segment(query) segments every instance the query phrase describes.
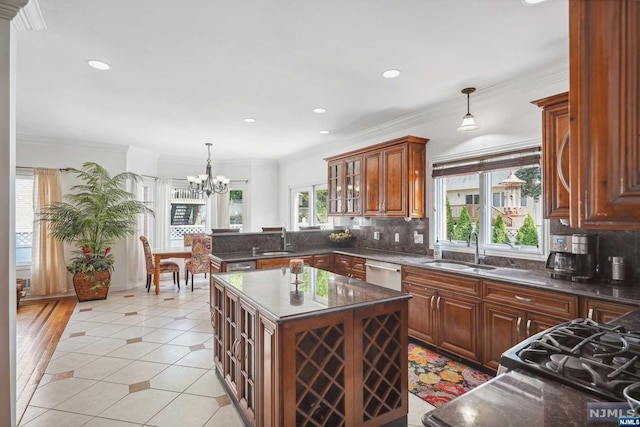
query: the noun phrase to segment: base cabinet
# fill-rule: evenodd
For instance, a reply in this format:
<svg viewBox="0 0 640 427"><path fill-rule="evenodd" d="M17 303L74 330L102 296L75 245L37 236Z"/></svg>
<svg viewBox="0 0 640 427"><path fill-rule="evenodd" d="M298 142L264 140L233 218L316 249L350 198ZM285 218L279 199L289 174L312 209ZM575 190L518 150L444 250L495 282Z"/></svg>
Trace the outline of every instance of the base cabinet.
<svg viewBox="0 0 640 427"><path fill-rule="evenodd" d="M479 281L475 279L410 267L403 267L403 290L412 295L409 305L409 335L472 361L480 362L482 358L481 348L482 325L481 318L481 298L472 296L479 291ZM460 292L450 292L456 289Z"/></svg>

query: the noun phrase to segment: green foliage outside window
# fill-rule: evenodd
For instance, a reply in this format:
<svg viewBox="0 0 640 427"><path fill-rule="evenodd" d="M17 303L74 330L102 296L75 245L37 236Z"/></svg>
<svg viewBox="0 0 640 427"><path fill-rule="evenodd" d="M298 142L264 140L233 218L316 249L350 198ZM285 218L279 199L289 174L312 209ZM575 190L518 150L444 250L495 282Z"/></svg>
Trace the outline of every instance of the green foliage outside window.
<svg viewBox="0 0 640 427"><path fill-rule="evenodd" d="M516 237L516 244L527 246L538 246L538 237L537 228L530 214L528 214L526 218L522 227L518 231Z"/></svg>
<svg viewBox="0 0 640 427"><path fill-rule="evenodd" d="M466 240L472 230L472 225L470 217L468 210L466 206L464 206L461 211L460 216L454 230L454 240Z"/></svg>
<svg viewBox="0 0 640 427"><path fill-rule="evenodd" d="M492 236L492 243L511 243L507 232L506 225L502 217L502 215L498 215L494 222Z"/></svg>
<svg viewBox="0 0 640 427"><path fill-rule="evenodd" d="M541 194L541 167L535 167L523 168L516 171L515 174L517 177L525 181L521 189L521 198L532 197L538 201Z"/></svg>
<svg viewBox="0 0 640 427"><path fill-rule="evenodd" d="M446 230L447 235L446 235L445 239L449 239L454 233L454 221L451 206L448 198L446 198L446 220L447 232Z"/></svg>

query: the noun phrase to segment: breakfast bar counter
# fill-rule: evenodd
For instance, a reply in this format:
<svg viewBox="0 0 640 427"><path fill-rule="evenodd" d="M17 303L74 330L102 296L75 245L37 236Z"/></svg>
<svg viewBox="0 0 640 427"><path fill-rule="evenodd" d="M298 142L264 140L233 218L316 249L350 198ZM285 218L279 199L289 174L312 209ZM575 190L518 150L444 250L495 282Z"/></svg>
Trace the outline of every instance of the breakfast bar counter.
<svg viewBox="0 0 640 427"><path fill-rule="evenodd" d="M247 425L273 426L322 425L365 426L406 425L408 368L406 355L409 295L310 267L304 267L303 273L296 278L287 268L211 275L211 309L214 332L214 356L216 371Z"/></svg>

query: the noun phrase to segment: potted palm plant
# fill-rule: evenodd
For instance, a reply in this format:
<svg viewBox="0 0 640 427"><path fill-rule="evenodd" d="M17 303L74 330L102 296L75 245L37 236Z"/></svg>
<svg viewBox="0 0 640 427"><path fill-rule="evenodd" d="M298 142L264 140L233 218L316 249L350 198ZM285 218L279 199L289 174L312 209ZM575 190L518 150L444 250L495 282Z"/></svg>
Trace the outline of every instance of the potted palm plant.
<svg viewBox="0 0 640 427"><path fill-rule="evenodd" d="M134 233L137 215L144 212L153 213L144 203L136 200L134 194L125 190L124 185L127 180L140 181L141 177L135 173L125 172L112 176L99 164L92 162L85 162L81 169L69 168L65 172L74 173L83 182L71 188L72 193L64 195L65 201L50 203L39 212L38 220L48 223L49 235L57 240L75 245L71 261L67 266L67 270L74 274L73 279L74 287L79 301L106 299L114 264L111 246L115 241Z"/></svg>

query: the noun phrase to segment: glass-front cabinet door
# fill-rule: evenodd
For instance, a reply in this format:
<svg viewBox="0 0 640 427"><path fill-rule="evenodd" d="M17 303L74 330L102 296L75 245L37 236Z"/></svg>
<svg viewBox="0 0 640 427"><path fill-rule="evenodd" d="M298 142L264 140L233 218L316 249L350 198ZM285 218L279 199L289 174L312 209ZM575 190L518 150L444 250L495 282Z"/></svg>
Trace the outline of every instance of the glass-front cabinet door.
<svg viewBox="0 0 640 427"><path fill-rule="evenodd" d="M343 210L342 195L342 182L343 178L342 173L343 162L341 160L328 163L328 196L327 200L328 206L328 215L341 215Z"/></svg>
<svg viewBox="0 0 640 427"><path fill-rule="evenodd" d="M328 195L327 199L329 215L343 215L354 216L362 214L361 181L361 170L362 156L357 156L333 161L328 163Z"/></svg>
<svg viewBox="0 0 640 427"><path fill-rule="evenodd" d="M345 179L344 187L345 189L345 204L344 215L358 215L362 213L361 192L361 165L362 157L358 156L357 158L348 159L344 161Z"/></svg>

